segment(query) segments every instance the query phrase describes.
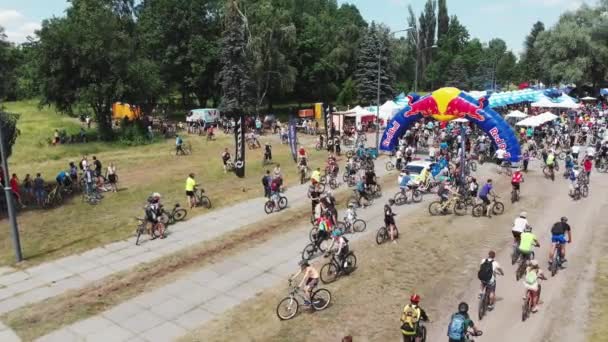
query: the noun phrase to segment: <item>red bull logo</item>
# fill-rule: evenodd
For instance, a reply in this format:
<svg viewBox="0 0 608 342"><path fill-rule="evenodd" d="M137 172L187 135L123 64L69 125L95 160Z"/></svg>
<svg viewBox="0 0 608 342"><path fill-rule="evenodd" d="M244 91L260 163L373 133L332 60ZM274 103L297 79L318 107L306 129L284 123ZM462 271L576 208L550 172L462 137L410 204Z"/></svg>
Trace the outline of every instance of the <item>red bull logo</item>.
<svg viewBox="0 0 608 342"><path fill-rule="evenodd" d="M488 132L496 144L496 145L499 149L503 149L508 152L508 146L505 140L501 138L499 133L498 128L495 127L491 129ZM510 157L510 153L507 152L506 157Z"/></svg>
<svg viewBox="0 0 608 342"><path fill-rule="evenodd" d="M484 121L483 104L485 99L481 98L475 103L470 102L461 96L461 90L454 88L442 88L422 98L412 104L413 96L408 96L410 103L410 109L404 113L404 117L408 117L420 114L424 117L432 117L439 121L448 121L460 118L469 118L478 121Z"/></svg>
<svg viewBox="0 0 608 342"><path fill-rule="evenodd" d="M393 126L388 130L386 134L386 138L383 140L382 145L385 147L389 147L393 138L399 129L400 128L400 124L396 121L393 121Z"/></svg>

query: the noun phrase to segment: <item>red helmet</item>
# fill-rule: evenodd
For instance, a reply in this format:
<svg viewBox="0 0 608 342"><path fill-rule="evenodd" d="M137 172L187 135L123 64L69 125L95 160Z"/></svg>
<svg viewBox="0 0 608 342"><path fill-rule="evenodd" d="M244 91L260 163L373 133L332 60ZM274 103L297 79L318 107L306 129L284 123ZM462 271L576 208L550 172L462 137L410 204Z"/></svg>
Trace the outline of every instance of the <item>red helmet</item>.
<svg viewBox="0 0 608 342"><path fill-rule="evenodd" d="M420 302L421 298L418 294L413 294L412 296L411 294L410 301L413 303L418 304Z"/></svg>

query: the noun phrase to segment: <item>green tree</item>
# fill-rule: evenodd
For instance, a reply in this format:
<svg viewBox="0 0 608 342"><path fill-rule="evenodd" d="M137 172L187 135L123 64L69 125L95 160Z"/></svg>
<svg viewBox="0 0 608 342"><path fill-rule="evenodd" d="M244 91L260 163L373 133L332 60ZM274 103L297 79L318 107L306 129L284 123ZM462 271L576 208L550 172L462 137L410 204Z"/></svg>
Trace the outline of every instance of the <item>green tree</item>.
<svg viewBox="0 0 608 342"><path fill-rule="evenodd" d="M537 80L541 78L542 67L540 64L540 54L535 45L538 35L545 30L544 24L538 20L533 26L530 33L526 38L524 44L524 51L521 57L521 80Z"/></svg>
<svg viewBox="0 0 608 342"><path fill-rule="evenodd" d="M467 89L468 87L467 83L468 77L466 69L465 64L462 57L456 56L452 61L447 71L446 76L446 81L445 85L462 89Z"/></svg>
<svg viewBox="0 0 608 342"><path fill-rule="evenodd" d="M343 84L340 92L337 99L337 104L344 106L348 106L354 104L357 98L357 94L356 85L352 78L348 78Z"/></svg>
<svg viewBox="0 0 608 342"><path fill-rule="evenodd" d="M511 83L516 81L517 73L517 61L515 55L510 51L506 51L500 59L497 65L496 70L496 78L499 83L504 87Z"/></svg>
<svg viewBox="0 0 608 342"><path fill-rule="evenodd" d="M250 63L247 53L247 44L246 19L240 9L238 0L231 0L226 3L225 14L225 25L222 35L220 59L222 67L220 73L220 83L222 87L222 97L221 106L222 110L228 114L237 115L242 113L251 106L253 101L252 94L252 89L253 85L250 79L251 71Z"/></svg>
<svg viewBox="0 0 608 342"><path fill-rule="evenodd" d="M377 102L378 88L378 76L380 81L380 100L382 101L390 98L394 95L392 86L394 81L391 68L389 29L383 26L377 26L373 22L361 44L357 68L356 77L358 88L359 99L366 104L374 104Z"/></svg>
<svg viewBox="0 0 608 342"><path fill-rule="evenodd" d="M432 59L433 53L432 48L435 44L437 20L436 15L436 0L427 0L424 9L419 18L419 33L420 43L419 41L420 59L419 69L421 75L425 75L425 71L428 65L432 64ZM428 87L428 83L426 79L421 83Z"/></svg>
<svg viewBox="0 0 608 342"><path fill-rule="evenodd" d="M448 13L447 4L446 5L447 0L438 0L438 7L437 30L437 38L440 46L444 36L448 33L450 20Z"/></svg>
<svg viewBox="0 0 608 342"><path fill-rule="evenodd" d="M15 99L16 95L15 91L17 80L15 72L21 58L19 50L11 43L7 42L3 27L0 26L0 100L7 98L13 100Z"/></svg>
<svg viewBox="0 0 608 342"><path fill-rule="evenodd" d="M102 139L109 139L113 137L111 114L111 106L114 101L122 99L125 92L128 75L128 66L135 58L133 33L135 24L133 18L133 2L129 0L73 0L70 7L66 10L66 17L45 20L39 33L39 73L43 103L53 104L62 112L73 113L77 105L84 104L93 111Z"/></svg>

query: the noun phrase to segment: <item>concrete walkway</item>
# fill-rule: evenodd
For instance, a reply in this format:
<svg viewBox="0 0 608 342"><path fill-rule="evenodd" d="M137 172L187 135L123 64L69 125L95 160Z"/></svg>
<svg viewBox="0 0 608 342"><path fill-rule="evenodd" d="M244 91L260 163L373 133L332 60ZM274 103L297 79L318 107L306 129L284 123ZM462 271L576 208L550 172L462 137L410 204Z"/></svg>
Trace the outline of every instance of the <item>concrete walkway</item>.
<svg viewBox="0 0 608 342"><path fill-rule="evenodd" d="M207 266L172 283L147 293L140 295L94 317L69 325L37 340L41 342L102 341L134 341L165 342L174 340L211 320L267 288L286 282L288 276L297 270L302 250L309 242L308 234L311 224L303 224L297 230L277 237L218 263ZM358 210L358 216L367 221L367 228L364 233L348 236L351 241L375 235L378 228L383 225L383 207L386 201L397 190L396 186L385 190L385 195L370 207ZM401 206L396 209L400 215L419 208L436 196L427 195L423 204Z"/></svg>

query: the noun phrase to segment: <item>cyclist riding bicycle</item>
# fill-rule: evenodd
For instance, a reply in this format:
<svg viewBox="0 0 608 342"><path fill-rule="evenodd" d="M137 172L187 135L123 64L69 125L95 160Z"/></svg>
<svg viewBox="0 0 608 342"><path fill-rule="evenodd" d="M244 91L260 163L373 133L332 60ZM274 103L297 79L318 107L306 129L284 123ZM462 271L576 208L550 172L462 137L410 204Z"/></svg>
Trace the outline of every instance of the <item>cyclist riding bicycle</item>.
<svg viewBox="0 0 608 342"><path fill-rule="evenodd" d="M182 154L186 154L185 153L183 149L183 140L180 135L176 135L176 155L180 153Z"/></svg>
<svg viewBox="0 0 608 342"><path fill-rule="evenodd" d="M513 189L514 190L519 192L520 190L520 185L524 180L523 175L521 171L521 169L517 169L513 174L512 177L511 182Z"/></svg>
<svg viewBox="0 0 608 342"><path fill-rule="evenodd" d="M467 342L466 335L470 328L477 335L479 331L476 327L473 322L470 318L468 312L469 307L467 303L461 302L458 306L458 312L452 315L448 326L448 330L447 334L449 338L449 342Z"/></svg>
<svg viewBox="0 0 608 342"><path fill-rule="evenodd" d="M334 229L332 232L332 238L333 236L332 242L329 248L328 247L328 252L334 252L339 265L342 270L345 266L345 260L346 256L349 252L349 248L348 241L343 235L341 229Z"/></svg>
<svg viewBox="0 0 608 342"><path fill-rule="evenodd" d="M579 178L580 174L580 170L578 166L579 165L575 165L572 171L573 172L570 172L568 176L569 184L569 194L572 198L574 196L575 190L578 186Z"/></svg>
<svg viewBox="0 0 608 342"><path fill-rule="evenodd" d="M546 160L546 164L548 167L551 173L555 172L554 171L555 163L555 155L553 151L554 150L549 150Z"/></svg>
<svg viewBox="0 0 608 342"><path fill-rule="evenodd" d="M538 307L540 300L541 289L540 280L546 280L545 276L540 268L537 260L530 260L525 274L524 281L524 285L526 289L526 299L528 291L532 297L532 312L535 313L538 311Z"/></svg>
<svg viewBox="0 0 608 342"><path fill-rule="evenodd" d="M491 218L491 205L490 207L491 202L488 197L490 195L495 196L495 194L493 190L492 179L488 179L486 183L482 188L479 193L479 198L483 201L484 207L486 210L486 215Z"/></svg>
<svg viewBox="0 0 608 342"><path fill-rule="evenodd" d="M514 239L514 243L518 244L519 246L521 235L527 227L531 227L530 226L527 220L527 212L523 211L522 211L519 216L514 221L514 223L512 229L512 234Z"/></svg>
<svg viewBox="0 0 608 342"><path fill-rule="evenodd" d="M304 293L307 301L304 305L310 305L310 301L312 296L312 293L318 284L320 275L318 271L311 265L310 265L308 260L305 259L299 262L300 268L297 273L296 273L290 277L290 281L294 279L298 276L303 273L303 277L301 281L298 286L298 288L302 288Z"/></svg>
<svg viewBox="0 0 608 342"><path fill-rule="evenodd" d="M164 232L164 224L160 221L162 204L161 203L161 195L158 193L154 193L148 198L148 202L145 208L145 214L146 222L152 225L152 230L158 229L161 239L165 239ZM152 239L156 238L152 233Z"/></svg>
<svg viewBox="0 0 608 342"><path fill-rule="evenodd" d="M418 342L422 341L423 334L420 325L420 321L429 322L430 320L424 309L422 309L419 305L421 298L418 294L413 294L410 298L410 304L407 304L403 309L400 320L402 324L401 326L401 330L403 337L403 341L407 342L411 341L411 337L414 337L415 341Z"/></svg>
<svg viewBox="0 0 608 342"><path fill-rule="evenodd" d="M520 241L519 245L518 250L521 256L525 260L530 260L530 256L532 255L534 247L540 247L539 243L536 236L532 232L532 227L527 226L524 230L520 237Z"/></svg>
<svg viewBox="0 0 608 342"><path fill-rule="evenodd" d="M482 259L480 265L480 269L478 273L478 277L481 283L479 298L481 298L486 290L489 290L488 307L489 311L493 310L495 302L496 280L496 274L505 275L499 263L495 260L495 256L496 256L494 251L489 251L487 258Z"/></svg>
<svg viewBox="0 0 608 342"><path fill-rule="evenodd" d="M560 221L554 224L551 229L552 239L552 248L550 249L549 260L550 265L553 260L555 248L559 245L561 255L561 259L562 263L567 261L565 256L566 248L566 243L572 243L571 226L567 223L568 221L567 217L561 217ZM566 234L567 233L568 237L566 240Z"/></svg>
<svg viewBox="0 0 608 342"><path fill-rule="evenodd" d="M390 199L388 203L389 204L385 204L384 209L384 221L386 228L388 228L391 241L396 244L395 235L395 223L394 216L396 216L396 214L392 211L391 207L394 203L394 199Z"/></svg>

